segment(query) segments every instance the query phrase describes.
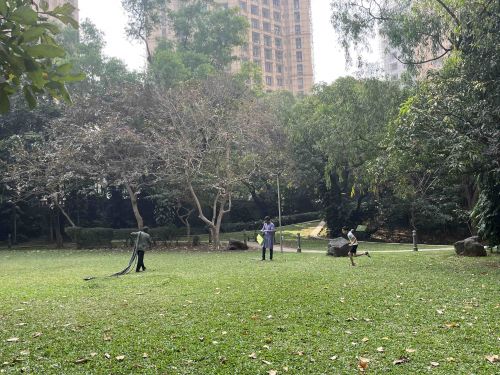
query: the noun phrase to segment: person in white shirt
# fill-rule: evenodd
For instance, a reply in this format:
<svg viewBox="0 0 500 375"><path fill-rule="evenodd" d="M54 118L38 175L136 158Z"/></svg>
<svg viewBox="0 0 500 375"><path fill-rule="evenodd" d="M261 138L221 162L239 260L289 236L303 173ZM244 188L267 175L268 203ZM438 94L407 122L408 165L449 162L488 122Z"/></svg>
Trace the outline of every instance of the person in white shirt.
<svg viewBox="0 0 500 375"><path fill-rule="evenodd" d="M353 257L356 257L365 255L369 257L371 257L368 251L367 251L362 254L357 254L358 241L353 232L354 230L355 229L348 230L348 227L344 226L342 229L342 233L348 237L350 248L348 255L350 259L352 266L353 266L357 265L354 263Z"/></svg>
<svg viewBox="0 0 500 375"><path fill-rule="evenodd" d="M262 261L266 260L265 259L266 252L266 248L269 248L270 254L270 259L272 262L273 258L273 246L274 242L275 226L273 222L272 224L270 217L266 215L265 220L265 221L261 230L261 231L264 236L264 240L262 246Z"/></svg>

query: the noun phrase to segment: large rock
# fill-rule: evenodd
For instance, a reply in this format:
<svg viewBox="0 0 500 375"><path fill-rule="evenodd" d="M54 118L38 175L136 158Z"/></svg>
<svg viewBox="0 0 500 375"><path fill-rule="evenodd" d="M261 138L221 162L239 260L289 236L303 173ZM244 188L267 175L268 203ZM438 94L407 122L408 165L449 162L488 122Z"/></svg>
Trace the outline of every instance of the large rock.
<svg viewBox="0 0 500 375"><path fill-rule="evenodd" d="M241 241L237 240L230 239L228 245L227 250L247 250L248 248L247 244Z"/></svg>
<svg viewBox="0 0 500 375"><path fill-rule="evenodd" d="M338 238L331 239L328 244L327 256L328 255L334 256L336 257L340 257L347 256L350 248L349 243L345 238L341 237L336 237Z"/></svg>
<svg viewBox="0 0 500 375"><path fill-rule="evenodd" d="M461 241L459 241L454 244L455 250L458 255L465 256L488 256L484 247L479 241L478 236L473 236Z"/></svg>

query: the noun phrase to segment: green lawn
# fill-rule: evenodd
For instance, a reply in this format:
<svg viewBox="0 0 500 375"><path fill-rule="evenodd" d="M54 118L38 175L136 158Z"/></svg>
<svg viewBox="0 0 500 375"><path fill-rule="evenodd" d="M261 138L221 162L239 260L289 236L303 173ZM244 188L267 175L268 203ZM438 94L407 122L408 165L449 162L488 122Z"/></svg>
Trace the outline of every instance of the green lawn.
<svg viewBox="0 0 500 375"><path fill-rule="evenodd" d="M147 272L116 278L100 278L86 282L81 279L88 275L106 275L121 269L128 260L128 252L70 251L41 250L37 251L0 251L0 369L1 373L63 374L267 374L273 369L279 374L358 374L358 356L370 359L366 373L383 374L500 374L500 363L490 363L484 356L500 354L500 257L495 255L480 259L455 257L452 251L417 253L377 253L372 259L358 258L359 267L350 267L348 259L327 257L321 254L277 253L274 262L258 262L259 252L168 252L154 251L146 255ZM405 363L396 366L393 361L403 358Z"/></svg>

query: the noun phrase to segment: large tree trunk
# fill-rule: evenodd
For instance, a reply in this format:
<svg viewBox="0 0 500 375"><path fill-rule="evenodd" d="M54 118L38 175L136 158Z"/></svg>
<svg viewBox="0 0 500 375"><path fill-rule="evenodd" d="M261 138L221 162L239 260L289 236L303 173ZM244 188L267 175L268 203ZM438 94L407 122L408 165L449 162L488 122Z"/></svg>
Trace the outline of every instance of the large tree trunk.
<svg viewBox="0 0 500 375"><path fill-rule="evenodd" d="M56 240L56 247L58 248L62 248L63 246L63 239L60 226L61 228L60 216L59 211L57 211L56 218L55 226Z"/></svg>
<svg viewBox="0 0 500 375"><path fill-rule="evenodd" d="M142 217L139 211L138 206L137 199L137 195L128 182L126 182L125 185L127 189L130 199L135 217L137 222L138 228L138 229L142 230L144 226L143 218Z"/></svg>
<svg viewBox="0 0 500 375"><path fill-rule="evenodd" d="M56 206L58 207L60 211L65 217L68 221L72 227L76 227L75 223L73 221L64 209L58 202L58 200L57 195L56 198L54 200Z"/></svg>

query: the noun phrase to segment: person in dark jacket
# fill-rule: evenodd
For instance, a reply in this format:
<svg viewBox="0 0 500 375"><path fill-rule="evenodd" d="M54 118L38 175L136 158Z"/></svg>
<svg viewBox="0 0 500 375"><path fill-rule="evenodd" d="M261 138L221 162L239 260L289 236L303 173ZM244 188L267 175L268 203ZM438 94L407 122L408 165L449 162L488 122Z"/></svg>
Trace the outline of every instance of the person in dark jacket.
<svg viewBox="0 0 500 375"><path fill-rule="evenodd" d="M149 232L149 228L145 227L140 231L131 233L132 236L137 237L136 242L138 258L136 272L140 272L142 267L142 271L146 271L146 268L144 264L144 256L146 249L151 249L152 243L151 237L148 232Z"/></svg>

